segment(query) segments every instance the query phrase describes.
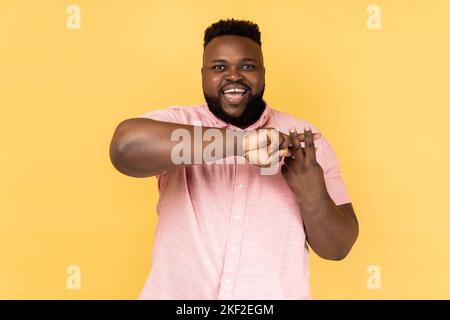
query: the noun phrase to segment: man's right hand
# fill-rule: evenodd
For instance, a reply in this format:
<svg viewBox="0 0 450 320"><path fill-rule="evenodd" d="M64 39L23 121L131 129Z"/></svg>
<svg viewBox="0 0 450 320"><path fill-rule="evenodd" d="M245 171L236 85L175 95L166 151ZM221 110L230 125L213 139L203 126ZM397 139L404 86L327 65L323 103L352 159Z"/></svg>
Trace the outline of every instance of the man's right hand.
<svg viewBox="0 0 450 320"><path fill-rule="evenodd" d="M246 160L250 163L260 167L269 167L279 162L284 156L291 156L288 147L292 145L290 136L279 131L273 128L263 128L261 129L253 130L245 132L242 141L243 153ZM299 134L298 137L299 141L303 142L305 141L304 134ZM315 140L321 137L321 133L314 133L313 136Z"/></svg>

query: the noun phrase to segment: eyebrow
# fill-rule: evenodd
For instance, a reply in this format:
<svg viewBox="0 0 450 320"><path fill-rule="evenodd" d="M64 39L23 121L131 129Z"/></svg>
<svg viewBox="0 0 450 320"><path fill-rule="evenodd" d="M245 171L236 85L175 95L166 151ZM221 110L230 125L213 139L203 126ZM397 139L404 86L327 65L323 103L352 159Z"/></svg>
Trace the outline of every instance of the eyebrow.
<svg viewBox="0 0 450 320"><path fill-rule="evenodd" d="M209 62L213 63L218 62L225 63L228 61L224 59L214 59ZM249 61L256 62L258 61L252 58L242 58L244 59L240 59L240 61Z"/></svg>

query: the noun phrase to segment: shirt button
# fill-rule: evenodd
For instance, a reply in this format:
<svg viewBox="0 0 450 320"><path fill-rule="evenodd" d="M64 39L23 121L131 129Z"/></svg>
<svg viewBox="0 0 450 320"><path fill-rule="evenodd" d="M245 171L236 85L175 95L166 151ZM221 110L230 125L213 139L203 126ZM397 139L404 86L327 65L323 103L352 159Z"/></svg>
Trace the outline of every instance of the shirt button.
<svg viewBox="0 0 450 320"><path fill-rule="evenodd" d="M236 215L235 218L238 219L241 217L238 215Z"/></svg>
<svg viewBox="0 0 450 320"><path fill-rule="evenodd" d="M231 251L235 251L236 248L233 246L231 247Z"/></svg>
<svg viewBox="0 0 450 320"><path fill-rule="evenodd" d="M243 186L244 185L240 184L237 186L238 190L242 190Z"/></svg>
<svg viewBox="0 0 450 320"><path fill-rule="evenodd" d="M229 284L231 282L230 279L226 279L225 282L225 283Z"/></svg>

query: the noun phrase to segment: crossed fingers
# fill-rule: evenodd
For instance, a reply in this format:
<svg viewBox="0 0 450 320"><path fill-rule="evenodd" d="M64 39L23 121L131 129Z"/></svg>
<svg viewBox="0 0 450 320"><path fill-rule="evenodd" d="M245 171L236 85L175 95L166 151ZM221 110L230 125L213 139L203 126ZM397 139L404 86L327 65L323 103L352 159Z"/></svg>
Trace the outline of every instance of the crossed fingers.
<svg viewBox="0 0 450 320"><path fill-rule="evenodd" d="M293 166L307 164L316 162L316 157L314 139L320 137L320 133L313 133L309 127L304 127L304 134L298 134L295 128L290 128L289 133L291 144L288 148L288 156L285 157L284 162L288 168ZM302 149L301 142L304 142L305 145Z"/></svg>

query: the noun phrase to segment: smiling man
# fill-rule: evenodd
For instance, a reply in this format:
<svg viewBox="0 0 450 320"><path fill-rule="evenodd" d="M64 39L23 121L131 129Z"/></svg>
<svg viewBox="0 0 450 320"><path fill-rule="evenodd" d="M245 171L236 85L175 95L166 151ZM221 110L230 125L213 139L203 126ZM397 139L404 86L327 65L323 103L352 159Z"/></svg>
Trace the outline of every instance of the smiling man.
<svg viewBox="0 0 450 320"><path fill-rule="evenodd" d="M137 118L127 119L118 125L111 140L110 157L113 164L121 173L134 177L157 177L160 196L157 207L158 217L150 274L139 297L143 299L310 299L309 278L309 245L316 254L325 259L341 260L349 253L358 235L358 223L343 182L337 158L331 146L318 129L306 121L276 110L264 102L265 73L259 27L252 22L230 19L214 23L205 30L202 75L203 90L206 103L189 107L173 106L169 108L150 111ZM172 135L179 130L188 133L188 161L177 163L173 161L173 150L180 142ZM204 139L214 129L220 148L211 153L212 162L204 160L204 153L213 139ZM261 174L260 168L269 166L276 169L270 174ZM200 125L205 135L194 135ZM282 166L274 165L274 160L281 161ZM201 159L200 164L194 164L196 159Z"/></svg>

